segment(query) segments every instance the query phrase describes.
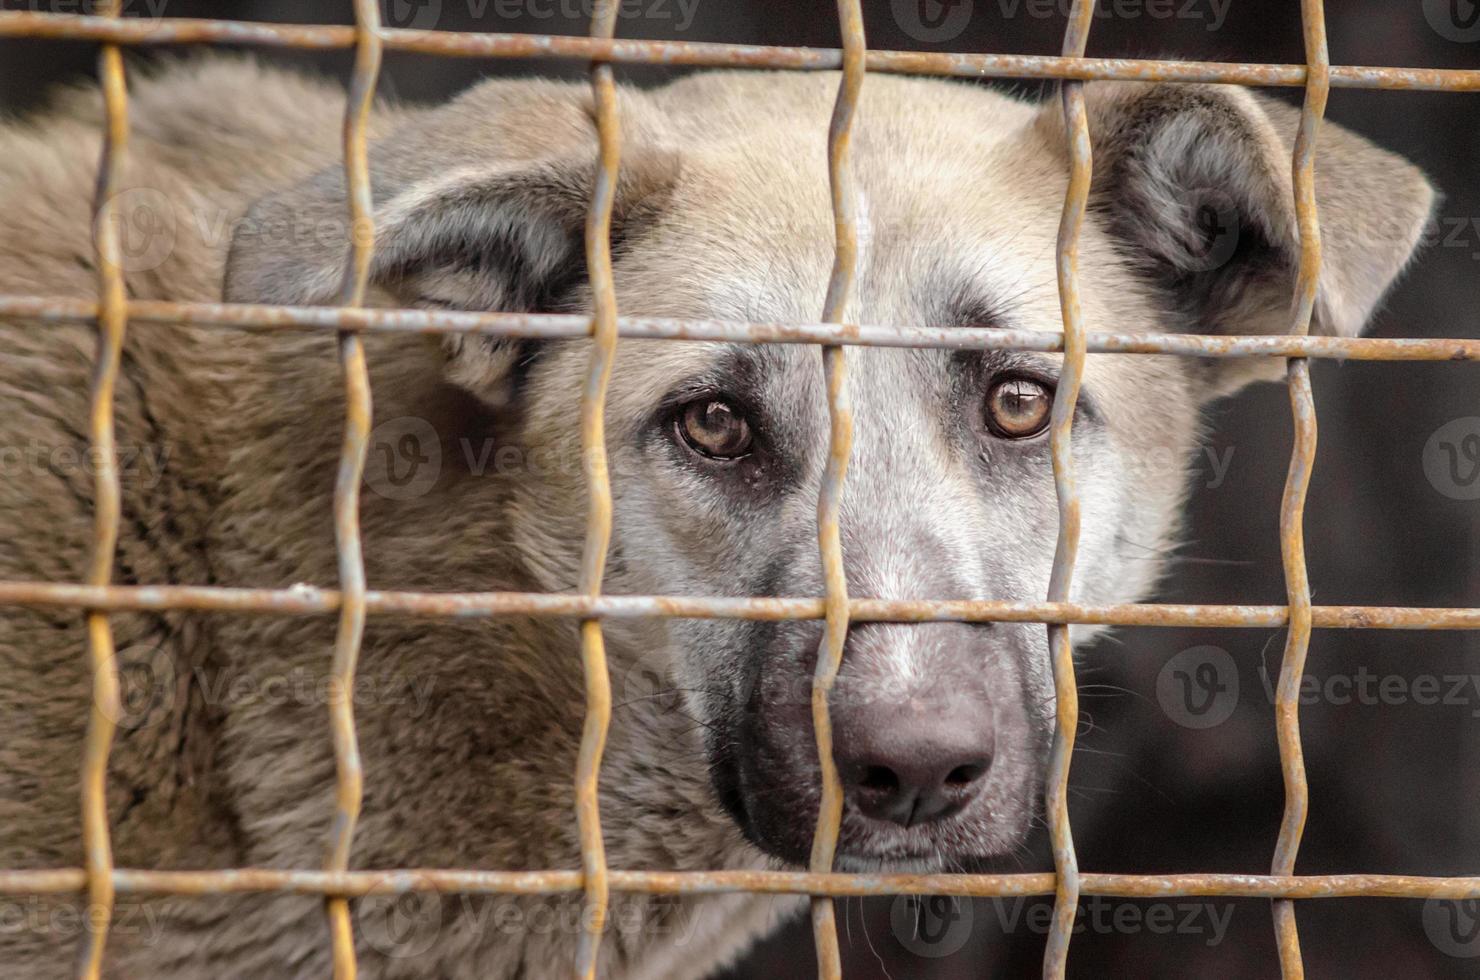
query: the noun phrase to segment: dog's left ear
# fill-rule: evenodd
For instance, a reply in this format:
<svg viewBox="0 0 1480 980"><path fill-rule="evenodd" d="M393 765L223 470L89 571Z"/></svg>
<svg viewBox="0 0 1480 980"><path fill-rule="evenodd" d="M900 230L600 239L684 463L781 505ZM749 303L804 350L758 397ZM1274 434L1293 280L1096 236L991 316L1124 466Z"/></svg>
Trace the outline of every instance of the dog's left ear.
<svg viewBox="0 0 1480 980"><path fill-rule="evenodd" d="M1085 87L1094 159L1091 207L1122 246L1131 266L1153 283L1173 313L1172 329L1209 334L1277 334L1289 331L1300 255L1290 167L1300 110L1231 86L1093 82ZM1427 178L1408 162L1331 123L1322 122L1316 147L1316 195L1324 254L1311 332L1345 336L1357 335L1415 250L1436 198ZM1282 361L1258 358L1214 364L1211 391L1226 394L1253 380L1280 376ZM1063 132L1057 100L1044 108L1044 123Z"/></svg>

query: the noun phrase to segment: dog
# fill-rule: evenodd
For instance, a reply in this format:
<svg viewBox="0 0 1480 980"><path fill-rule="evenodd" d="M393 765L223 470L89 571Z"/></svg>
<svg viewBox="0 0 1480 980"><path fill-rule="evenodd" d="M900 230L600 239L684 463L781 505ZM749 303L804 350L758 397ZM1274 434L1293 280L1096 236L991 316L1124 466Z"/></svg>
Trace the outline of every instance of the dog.
<svg viewBox="0 0 1480 980"><path fill-rule="evenodd" d="M332 334L135 323L128 328L115 403L123 501L114 582L272 588L337 584L331 509L345 399ZM366 789L352 867L579 868L573 778L585 704L576 623L560 618L437 619L374 614L366 627L354 697ZM106 785L115 859L121 868L321 867L336 783L326 704L334 617L165 612L112 615L125 698ZM371 589L558 592L576 588L587 518L577 407L590 341L375 333L364 336L376 406L360 516ZM820 596L815 510L829 431L820 356L812 346L621 340L606 415L615 509L607 593ZM818 809L818 765L809 702L821 623L664 619L605 623L615 704L599 789L607 861L620 869L773 869L805 866ZM618 306L623 315L815 323L835 253L825 142L837 74L710 72L619 95L623 151L611 231ZM334 305L351 241L339 142L342 90L248 60L196 58L131 78L131 138L115 201L130 296L140 299ZM1046 429L1061 357L1022 351L849 348L856 431L841 520L847 581L854 597L1040 600L1046 593L1058 520ZM1092 82L1086 88L1095 173L1079 262L1084 319L1092 330L1265 334L1288 332L1299 249L1289 165L1297 110L1230 86ZM836 865L840 870L943 869L1020 850L1038 812L1055 701L1044 627L1025 623L864 623L851 626L831 708L846 799ZM1069 171L1062 110L963 82L868 75L852 140L860 234L854 322L1061 331L1054 238ZM369 306L581 313L591 308L581 235L592 192L597 130L588 86L539 80L492 80L437 108L380 105L370 123L376 242ZM1090 355L1072 445L1084 516L1073 600L1132 603L1152 592L1177 529L1203 406L1284 369L1281 360ZM0 321L0 579L81 581L91 546L93 475L86 428L93 327ZM73 610L6 608L0 618L0 867L81 866L78 760L91 692L82 616ZM416 895L354 902L357 952L365 977L545 978L568 975L581 931L580 896ZM90 298L96 289L90 201L103 120L94 94L75 92L0 133L0 293ZM269 894L149 899L123 892L107 942L108 968L121 976L322 976L330 957L320 898ZM1415 249L1435 195L1418 169L1329 122L1320 129L1316 190L1325 249L1313 331L1358 334ZM597 972L606 978L703 977L803 906L800 897L615 895ZM9 977L63 976L88 917L81 897L11 898L0 958Z"/></svg>

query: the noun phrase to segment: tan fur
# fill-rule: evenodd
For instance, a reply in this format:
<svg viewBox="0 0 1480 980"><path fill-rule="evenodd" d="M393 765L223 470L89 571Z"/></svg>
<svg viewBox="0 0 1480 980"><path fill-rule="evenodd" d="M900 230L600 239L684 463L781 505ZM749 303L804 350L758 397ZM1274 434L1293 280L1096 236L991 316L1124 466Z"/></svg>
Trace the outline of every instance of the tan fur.
<svg viewBox="0 0 1480 980"><path fill-rule="evenodd" d="M131 324L115 408L119 447L164 463L125 465L117 582L282 587L336 583L331 501L344 406L333 336ZM574 624L548 621L372 619L364 639L357 718L367 786L354 867L579 868L571 783L584 703ZM322 690L333 640L333 619L171 613L112 616L117 645L143 698L119 734L110 766L109 803L118 866L151 868L319 867L333 807L334 763ZM825 126L835 75L699 74L650 93L623 92L627 219L643 232L618 258L618 302L629 315L816 321L833 252L825 170ZM550 343L518 396L508 390L519 358L510 346L377 335L368 339L377 425L425 419L441 439L442 474L427 493L403 500L366 492L361 517L372 589L554 591L575 587L586 511L575 406L588 350L583 342ZM132 81L132 136L122 184L165 204L173 242L163 259L128 275L136 299L221 300L234 233L231 298L326 303L343 261L342 200L295 189L337 165L341 91L238 61L204 61ZM878 324L925 320L910 286L953 261L1012 299L1003 325L1058 330L1052 243L1066 172L1059 115L968 85L873 76L866 82L856 154L870 222L854 316ZM633 681L648 666L682 687L696 643L685 624L612 622L607 627L617 706L603 770L601 813L612 868L765 868L782 864L749 842L714 798L699 723ZM1159 563L1118 559L1121 537L1160 553L1175 531L1185 461L1205 398L1248 379L1161 358L1092 357L1086 382L1106 435L1079 448L1086 509L1076 599L1132 601L1154 585ZM0 322L0 446L37 450L0 479L0 580L80 581L91 543L91 472L66 454L85 451L91 328ZM80 866L77 770L90 687L79 613L0 611L0 868ZM397 223L439 192L541 166L584 193L595 143L585 89L546 82L492 82L440 111L383 107L376 116L378 200L385 249L395 251ZM714 350L694 343L622 342L607 416L618 505L610 592L649 593L736 589L733 567L713 543L733 531L724 510L702 506L688 477L656 475L638 447L644 421L674 381L706 368ZM37 120L0 130L0 292L90 298L95 290L88 218L101 121L90 96L71 95ZM329 947L319 901L305 896L151 900L124 895L108 950L115 976L324 976ZM365 977L566 977L578 896L413 901L422 925L403 946L377 942L394 910L379 900L356 904ZM1411 250L1432 195L1413 168L1328 125L1320 148L1328 262L1321 329L1355 333ZM703 976L799 906L796 899L724 896L679 901L618 896L600 975L619 978ZM1056 526L1051 479L1041 466L1021 482L1036 503L993 515L950 503L979 492L963 463L942 463L914 509L939 516L941 554L965 566L985 555L1022 552L998 580L999 598L1042 595ZM860 449L844 522L898 537L887 499L911 460L945 450L876 420L900 397L892 381L937 363L911 351L854 351ZM1085 316L1092 329L1149 330L1169 320L1112 231L1094 221L1081 246ZM21 900L50 924L0 934L0 971L17 978L67 975L76 933ZM501 409L518 398L518 449L556 465L495 480L470 472L460 440L509 442ZM1281 194L1292 119L1240 93L1233 97L1266 143L1251 151ZM377 303L473 303L459 274L431 273L377 281ZM323 221L324 241L273 249L242 223L252 208ZM874 560L860 544L854 592L920 598L912 566ZM1146 89L1091 85L1097 134L1109 134ZM794 349L800 400L820 419L815 351ZM810 547L814 495L807 491L774 520ZM1282 329L1251 315L1242 329ZM551 228L571 219L551 203Z"/></svg>

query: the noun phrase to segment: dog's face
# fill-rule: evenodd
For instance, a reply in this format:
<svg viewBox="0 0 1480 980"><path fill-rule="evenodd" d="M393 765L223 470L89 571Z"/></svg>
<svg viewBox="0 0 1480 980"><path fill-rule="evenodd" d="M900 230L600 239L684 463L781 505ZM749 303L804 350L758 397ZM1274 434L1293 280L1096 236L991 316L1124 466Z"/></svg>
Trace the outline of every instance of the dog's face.
<svg viewBox="0 0 1480 980"><path fill-rule="evenodd" d="M616 507L608 592L815 597L823 592L815 519L830 427L816 347L623 340L612 375L607 434ZM1046 430L1061 359L1022 351L850 348L846 358L855 429L841 522L848 587L854 597L1040 600L1046 592L1059 521ZM623 97L624 167L614 211L617 296L622 314L762 322L816 322L834 257L824 141L835 76L717 74ZM1090 85L1097 180L1079 263L1084 316L1091 330L1268 333L1286 329L1297 252L1287 162L1293 114L1240 92L1207 87ZM1033 107L965 84L869 77L853 141L861 245L851 322L1060 331L1054 241L1067 173L1058 102ZM1055 707L1045 629L1039 624L854 624L831 705L837 760L847 793L839 863L933 862L1004 852L1023 837L1034 810ZM382 142L374 152L380 252L374 275L384 303L466 309L564 311L588 309L581 240L595 142L582 88L493 82ZM785 860L805 861L816 817L819 779L809 694L821 633L820 623L674 620L641 634L655 648L627 652L659 663L700 728L715 795L754 843ZM1202 404L1282 365L1091 355L1073 429L1083 529L1072 595L1084 602L1136 601L1152 587L1175 523ZM1423 176L1397 159L1329 125L1321 145L1326 262L1315 330L1354 334L1415 246L1432 197ZM447 345L447 377L479 397L531 459L581 460L576 398L587 370L587 343L460 338ZM325 302L343 266L338 252L308 254L253 235L273 222L335 218L344 205L337 171L259 203L234 244L227 294L236 301ZM532 580L550 591L576 585L587 506L581 465L532 467L513 487L503 519Z"/></svg>

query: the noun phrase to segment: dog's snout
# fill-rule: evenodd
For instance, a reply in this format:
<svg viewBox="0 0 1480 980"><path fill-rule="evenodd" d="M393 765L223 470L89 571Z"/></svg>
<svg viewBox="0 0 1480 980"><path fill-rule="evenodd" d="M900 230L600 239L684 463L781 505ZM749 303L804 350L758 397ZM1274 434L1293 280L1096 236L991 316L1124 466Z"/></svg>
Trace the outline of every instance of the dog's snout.
<svg viewBox="0 0 1480 980"><path fill-rule="evenodd" d="M835 723L834 756L848 796L864 815L908 827L945 819L961 811L980 791L992 761L996 738L990 706L975 699L959 698L944 703L937 701L863 704L842 710Z"/></svg>

